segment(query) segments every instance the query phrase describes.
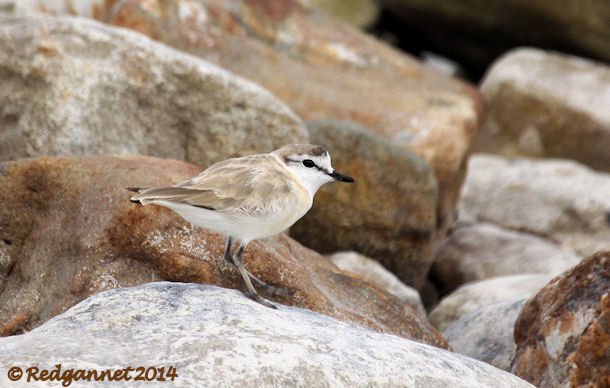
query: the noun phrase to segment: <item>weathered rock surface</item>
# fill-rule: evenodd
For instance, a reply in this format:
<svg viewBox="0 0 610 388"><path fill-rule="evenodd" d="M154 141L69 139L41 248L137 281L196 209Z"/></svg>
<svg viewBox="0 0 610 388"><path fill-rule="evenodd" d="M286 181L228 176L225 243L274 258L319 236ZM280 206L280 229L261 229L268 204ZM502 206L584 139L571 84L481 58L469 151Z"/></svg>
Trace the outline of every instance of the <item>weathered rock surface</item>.
<svg viewBox="0 0 610 388"><path fill-rule="evenodd" d="M522 275L517 275L498 277L466 284L444 298L431 312L428 318L431 324L443 332L454 322L464 316L480 308L502 301L528 298L534 295L551 280L553 276L549 275L535 274L524 274Z"/></svg>
<svg viewBox="0 0 610 388"><path fill-rule="evenodd" d="M104 8L104 4L106 0L80 0L76 1L72 0L0 0L0 16L29 16L35 13L39 13L53 15L77 15L89 17L97 17Z"/></svg>
<svg viewBox="0 0 610 388"><path fill-rule="evenodd" d="M304 1L286 0L263 1L253 0L190 0L160 1L121 0L107 2L107 7L98 16L114 25L133 29L176 48L195 54L262 85L288 104L306 121L333 118L355 122L384 136L396 145L412 151L430 163L439 182L439 226L443 229L454 220L456 203L465 171L465 165L482 113L482 100L478 91L466 84L425 68L412 58L392 49L352 27L309 7Z"/></svg>
<svg viewBox="0 0 610 388"><path fill-rule="evenodd" d="M490 364L502 370L510 371L512 361L515 355L516 347L514 337L514 328L517 317L526 301L525 299L503 301L482 307L468 314L464 315L452 323L443 333L452 348L456 352Z"/></svg>
<svg viewBox="0 0 610 388"><path fill-rule="evenodd" d="M470 159L467 179L464 186L460 203L460 219L466 223L487 222L506 228L537 235L551 240L561 245L563 249L574 252L580 256L587 256L599 250L610 250L610 174L595 172L586 167L574 162L562 160L550 160L540 161L524 159L510 159L494 156L477 154Z"/></svg>
<svg viewBox="0 0 610 388"><path fill-rule="evenodd" d="M408 33L431 50L436 51L474 66L484 66L508 49L526 44L538 47L547 47L566 52L576 52L610 61L610 24L605 22L610 19L610 4L604 0L585 0L562 2L560 7L556 0L540 0L526 1L504 0L485 1L473 0L442 0L432 1L410 0L382 0L383 5L391 9L400 22L409 26Z"/></svg>
<svg viewBox="0 0 610 388"><path fill-rule="evenodd" d="M376 261L360 254L356 252L339 252L333 254L328 257L330 261L342 270L358 276L388 292L408 304L421 315L425 316L426 314L418 291L406 285L402 282L393 274Z"/></svg>
<svg viewBox="0 0 610 388"><path fill-rule="evenodd" d="M516 354L511 371L538 386L574 386L606 387L610 386L610 251L598 253L586 259L573 269L559 276L546 286L524 306L515 326Z"/></svg>
<svg viewBox="0 0 610 388"><path fill-rule="evenodd" d="M0 365L29 365L33 363L53 370L55 361L49 362L50 353L66 367L102 370L124 368L128 365L175 366L178 376L170 385L179 387L196 386L348 386L352 387L383 386L467 387L482 386L505 387L531 387L525 381L485 364L460 355L393 336L355 327L309 311L281 306L279 310L272 310L253 302L234 291L203 285L167 283L155 283L129 289L116 289L93 296L42 326L24 335L0 339ZM8 386L14 385L1 373L0 384Z"/></svg>
<svg viewBox="0 0 610 388"><path fill-rule="evenodd" d="M308 123L311 141L318 144L323 144L329 149L333 159L333 166L339 171L346 172L358 181L352 185L327 185L317 193L314 206L302 220L291 229L291 235L317 251L327 253L343 250L356 250L379 261L408 285L417 288L422 286L433 260L432 246L436 238L437 219L436 207L438 195L436 182L432 170L426 162L412 153L394 145L354 124L332 120L326 120Z"/></svg>
<svg viewBox="0 0 610 388"><path fill-rule="evenodd" d="M190 161L203 166L231 156L270 151L287 143L308 141L307 133L299 118L286 106L261 87L219 68L215 65L167 47L131 31L113 28L91 20L72 18L27 17L3 20L0 24L0 160L46 155L105 154L138 153Z"/></svg>
<svg viewBox="0 0 610 388"><path fill-rule="evenodd" d="M22 160L0 164L0 334L5 335L17 333L37 326L89 296L105 289L134 285L161 279L186 282L200 282L241 289L243 282L236 270L228 266L222 257L225 241L224 237L201 228L194 228L174 213L162 207L134 205L129 201L130 193L124 188L132 186L148 187L178 183L199 172L197 167L182 162L143 157L107 157L61 157ZM244 260L250 271L267 283L289 289L293 296L267 297L278 302L310 309L355 324L440 346L446 346L445 341L425 320L399 299L340 270L325 258L283 235L275 238L252 242L244 252Z"/></svg>
<svg viewBox="0 0 610 388"><path fill-rule="evenodd" d="M610 84L610 67L580 58L527 48L523 48L509 52L499 59L489 71L480 87L489 102L489 108L475 146L477 151L502 154L508 156L521 155L535 157L549 157L573 159L597 169L610 171Z"/></svg>
<svg viewBox="0 0 610 388"><path fill-rule="evenodd" d="M575 255L562 249L551 241L529 234L505 229L491 224L482 223L456 228L443 243L437 254L432 270L432 275L441 292L446 293L465 283L500 276L534 273L557 275L579 263L580 259Z"/></svg>

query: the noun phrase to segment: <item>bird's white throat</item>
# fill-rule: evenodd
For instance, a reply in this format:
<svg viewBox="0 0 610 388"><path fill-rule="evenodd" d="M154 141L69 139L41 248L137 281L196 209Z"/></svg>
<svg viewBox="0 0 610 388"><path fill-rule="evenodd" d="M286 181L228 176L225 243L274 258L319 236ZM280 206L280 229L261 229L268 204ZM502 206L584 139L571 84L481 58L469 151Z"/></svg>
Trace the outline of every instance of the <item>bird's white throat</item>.
<svg viewBox="0 0 610 388"><path fill-rule="evenodd" d="M297 166L290 166L290 165L286 167L307 190L312 197L314 196L321 186L334 180L328 175L327 173L316 168L307 168L303 166L295 165ZM330 172L333 171L331 167Z"/></svg>

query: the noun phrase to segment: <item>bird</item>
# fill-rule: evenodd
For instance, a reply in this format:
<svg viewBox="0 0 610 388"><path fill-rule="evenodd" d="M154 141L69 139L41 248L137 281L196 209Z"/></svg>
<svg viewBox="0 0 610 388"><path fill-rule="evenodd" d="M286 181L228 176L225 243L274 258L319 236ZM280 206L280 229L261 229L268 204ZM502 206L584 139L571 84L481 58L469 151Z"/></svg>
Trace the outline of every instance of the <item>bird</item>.
<svg viewBox="0 0 610 388"><path fill-rule="evenodd" d="M265 283L246 269L241 257L248 244L252 241L273 236L289 228L306 214L312 208L314 195L322 185L333 181L353 183L354 179L333 169L329 152L323 146L310 144L289 144L271 152L227 159L213 164L194 177L173 186L148 188L132 187L126 189L136 193L130 201L143 205L156 205L169 208L191 224L223 234L227 237L223 259L238 269L248 291L243 294L266 307L277 308L272 304L259 296L252 282L265 290L274 292L281 290ZM232 246L235 241L240 241L236 254L231 254Z"/></svg>

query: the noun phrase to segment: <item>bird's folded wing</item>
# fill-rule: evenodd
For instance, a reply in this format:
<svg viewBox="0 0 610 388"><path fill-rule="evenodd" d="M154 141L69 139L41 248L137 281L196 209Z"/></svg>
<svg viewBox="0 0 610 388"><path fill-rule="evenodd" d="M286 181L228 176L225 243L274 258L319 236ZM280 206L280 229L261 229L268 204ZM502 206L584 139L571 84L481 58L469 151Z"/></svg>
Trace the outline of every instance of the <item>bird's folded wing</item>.
<svg viewBox="0 0 610 388"><path fill-rule="evenodd" d="M236 198L226 197L219 197L211 190L201 190L178 187L161 187L143 190L137 195L131 198L132 201L140 202L144 205L158 201L163 201L186 204L210 210L223 210L234 206L236 202Z"/></svg>
<svg viewBox="0 0 610 388"><path fill-rule="evenodd" d="M145 204L157 201L168 201L187 204L207 209L228 212L239 212L244 211L250 213L271 211L270 207L278 206L279 202L273 199L293 191L293 186L287 173L280 168L271 168L277 163L275 159L266 159L267 165L263 166L262 154L255 157L246 157L218 163L204 171L196 177L172 187L155 188L144 190L131 199Z"/></svg>

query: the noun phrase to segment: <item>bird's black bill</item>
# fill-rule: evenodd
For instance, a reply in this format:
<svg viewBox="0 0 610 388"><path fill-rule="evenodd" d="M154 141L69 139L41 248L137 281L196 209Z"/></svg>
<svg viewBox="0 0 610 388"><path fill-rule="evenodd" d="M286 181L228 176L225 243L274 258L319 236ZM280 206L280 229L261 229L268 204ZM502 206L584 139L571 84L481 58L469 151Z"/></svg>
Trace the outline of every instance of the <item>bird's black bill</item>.
<svg viewBox="0 0 610 388"><path fill-rule="evenodd" d="M329 174L329 176L338 181L351 183L356 181L353 178L346 175L340 173L336 171L333 171L333 172Z"/></svg>

